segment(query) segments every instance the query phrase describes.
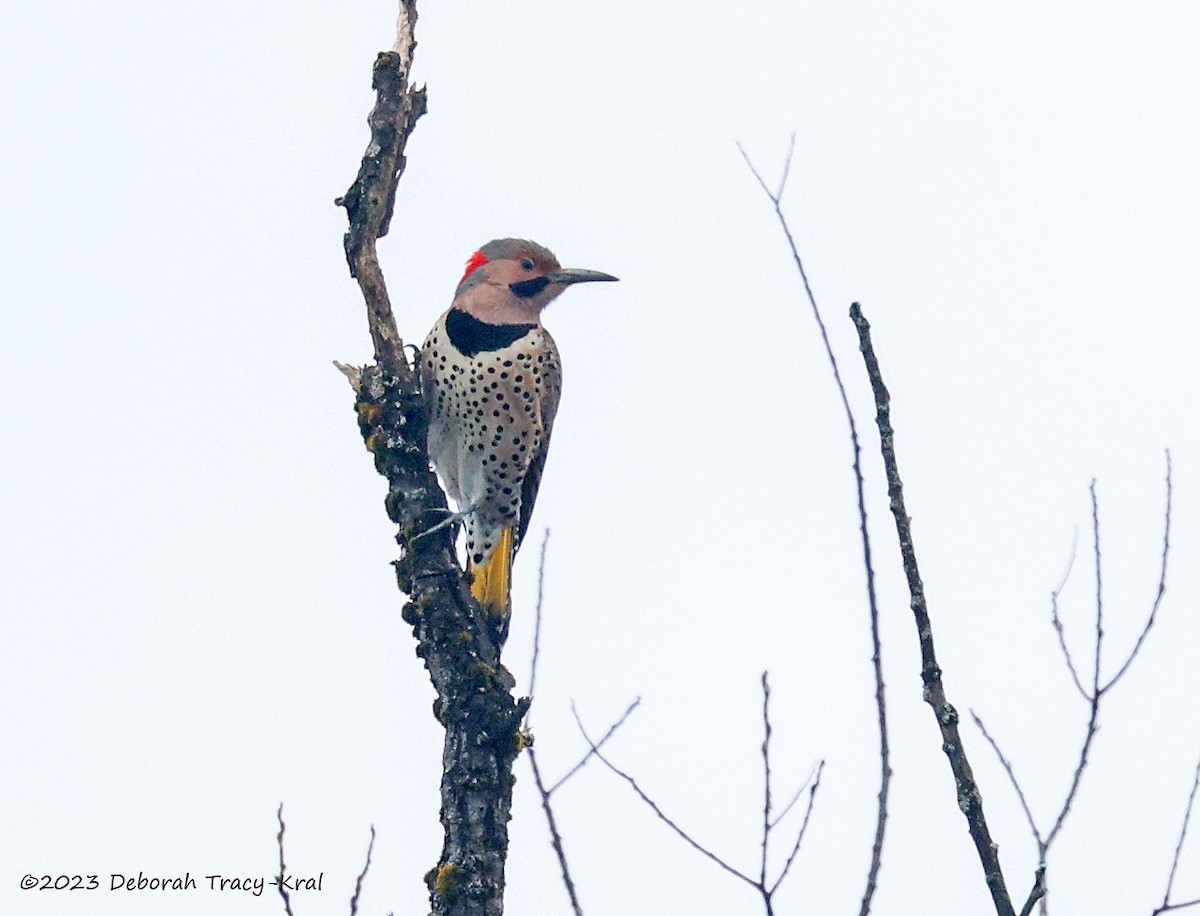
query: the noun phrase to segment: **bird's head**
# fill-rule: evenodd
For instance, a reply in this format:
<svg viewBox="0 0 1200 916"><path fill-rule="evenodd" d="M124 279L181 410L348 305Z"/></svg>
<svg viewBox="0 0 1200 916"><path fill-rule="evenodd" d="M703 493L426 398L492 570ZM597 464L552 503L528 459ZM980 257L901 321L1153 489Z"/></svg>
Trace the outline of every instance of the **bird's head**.
<svg viewBox="0 0 1200 916"><path fill-rule="evenodd" d="M553 253L543 246L527 240L507 238L490 241L471 256L455 294L454 304L482 321L494 324L538 323L541 310L573 283L598 281L616 281L616 277L594 270L562 268Z"/></svg>

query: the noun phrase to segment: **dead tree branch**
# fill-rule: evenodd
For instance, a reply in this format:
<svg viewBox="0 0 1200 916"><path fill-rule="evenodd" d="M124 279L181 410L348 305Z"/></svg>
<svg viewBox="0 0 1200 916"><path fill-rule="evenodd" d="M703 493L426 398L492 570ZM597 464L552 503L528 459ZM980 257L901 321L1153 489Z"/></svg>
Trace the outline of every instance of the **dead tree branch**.
<svg viewBox="0 0 1200 916"><path fill-rule="evenodd" d="M277 845L279 853L279 872L273 881L282 900L286 916L294 916L288 891L287 875L284 852L285 823L282 814L283 806L281 802L276 812L280 830L277 835ZM350 900L350 916L356 916L364 881L370 867L373 848L376 836L373 824L370 829L370 839L364 865L356 880L355 888Z"/></svg>
<svg viewBox="0 0 1200 916"><path fill-rule="evenodd" d="M533 746L527 750L536 786L538 790L551 837L551 844L558 860L563 881L573 913L577 916L582 916L582 912L562 842L562 838L557 826L551 802L552 791L546 788L536 757Z"/></svg>
<svg viewBox="0 0 1200 916"><path fill-rule="evenodd" d="M959 808L966 818L998 916L1014 916L1014 910L1001 868L997 846L991 837L984 813L982 796L973 775L958 727L958 713L947 699L936 655L923 585L920 576L894 448L894 433L890 420L890 400L871 341L869 325L858 303L853 303L849 313L858 331L860 346L875 399L876 415L891 507L895 520L904 569L910 592L910 605L915 617L922 657L922 677L925 700L933 710L955 782Z"/></svg>
<svg viewBox="0 0 1200 916"><path fill-rule="evenodd" d="M350 901L350 916L356 916L364 881L370 867L374 843L376 838L376 833L373 824L370 830L370 839L365 859L364 865L356 880L355 889Z"/></svg>
<svg viewBox="0 0 1200 916"><path fill-rule="evenodd" d="M527 753L551 837L551 844L559 864L564 885L574 914L582 916L582 911L551 801L553 794L586 764L599 747L603 746L624 723L641 702L640 697L634 700L614 724L610 726L600 742L592 748L554 784L548 787L542 774L532 737L527 738L529 744ZM530 694L536 683L540 651L540 643L543 614L544 584L547 548L551 531L547 528L544 533L539 562L537 598L535 612L534 642L530 670ZM532 708L525 714L524 727L528 729Z"/></svg>
<svg viewBox="0 0 1200 916"><path fill-rule="evenodd" d="M772 819L771 772L769 750L772 729L769 716L769 685L766 671L762 675L764 736L762 751L764 766L764 802L759 877L753 878L732 865L696 840L663 811L659 805L643 790L632 776L620 769L600 752L601 746L637 704L630 707L618 723L612 727L600 742L592 741L573 705L572 712L581 734L591 749L588 756L594 755L614 774L623 779L660 820L689 845L724 870L748 884L758 892L762 900L766 916L774 916L774 896L786 877L799 851L810 821L824 765L823 760L818 763L809 778L797 793L797 798L808 788L809 796L805 814L795 841L782 869L773 881L768 881L768 858L770 836L787 811Z"/></svg>
<svg viewBox="0 0 1200 916"><path fill-rule="evenodd" d="M1099 690L1102 693L1111 689L1127 672L1140 651L1151 629L1156 621L1158 612L1165 593L1168 562L1170 547L1170 529L1173 491L1171 454L1168 449L1165 453L1166 467L1165 483L1166 489L1166 504L1164 522L1164 534L1160 566L1160 574L1156 592L1145 624L1134 645L1117 671Z"/></svg>
<svg viewBox="0 0 1200 916"><path fill-rule="evenodd" d="M622 714L608 729L598 742L591 746L581 759L548 789L551 794L555 792L587 764L592 757L597 755L598 750L604 746L641 703L641 697L637 697L625 710ZM572 710L574 714L574 707L572 703Z"/></svg>
<svg viewBox="0 0 1200 916"><path fill-rule="evenodd" d="M1048 896L1045 878L1048 852L1064 827L1078 793L1099 726L1099 719L1103 698L1127 672L1139 653L1155 621L1165 590L1169 554L1173 487L1170 451L1166 455L1166 501L1160 571L1156 592L1146 621L1135 643L1113 676L1102 682L1102 647L1104 642L1102 554L1100 543L1099 507L1095 479L1089 486L1092 511L1093 553L1095 568L1095 642L1092 653L1091 688L1085 687L1065 637L1065 629L1059 614L1059 598L1072 566L1070 561L1063 578L1051 594L1051 617L1059 645L1073 682L1089 709L1082 745L1067 793L1049 831L1044 834L1038 826L1012 764L1003 753L998 742L989 732L980 717L972 709L972 718L996 754L1019 799L1038 849L1039 867L1035 890L1040 891L1041 912L1047 912ZM1073 542L1071 556L1073 562L1076 546Z"/></svg>
<svg viewBox="0 0 1200 916"><path fill-rule="evenodd" d="M354 183L336 203L347 210L350 226L344 237L344 247L351 274L358 282L367 306L370 331L374 345L376 364L402 379L408 374L386 284L377 256L377 241L388 233L394 208L397 185L406 165L405 147L417 121L426 111L426 90L410 85L409 80L416 43L414 35L417 13L415 0L401 0L395 50L380 53L373 68L373 87L377 93L377 102L367 120L371 129L371 139Z"/></svg>
<svg viewBox="0 0 1200 916"><path fill-rule="evenodd" d="M1190 820L1198 789L1200 789L1200 762L1198 762L1188 800L1165 891L1162 904L1152 912L1152 916L1175 909L1180 909L1200 904L1200 899L1174 904L1170 902L1172 892L1180 857L1187 835Z"/></svg>
<svg viewBox="0 0 1200 916"><path fill-rule="evenodd" d="M410 84L416 16L415 0L402 0L395 49L379 54L372 73L377 100L368 120L372 135L353 185L337 203L348 211L349 227L344 240L348 263L365 299L376 364L360 368L339 366L355 388L358 425L378 472L387 479L386 511L399 528L400 558L394 563L399 588L411 598L401 613L417 639L416 654L423 659L437 694L433 712L446 731L441 786L441 818L445 836L439 862L425 875L434 916L498 916L502 913L514 760L521 747L519 727L529 701L512 698L513 679L500 663L500 651L468 590L456 556L450 525L431 531L447 517L447 502L429 463L426 447L427 426L417 372L406 362L376 250L378 240L387 233L394 210L397 183L405 167L405 145L426 106L425 90Z"/></svg>
<svg viewBox="0 0 1200 916"><path fill-rule="evenodd" d="M860 916L868 916L882 863L882 852L886 828L888 799L891 775L887 722L885 685L883 677L879 617L872 557L872 548L869 535L861 463L861 450L855 419L826 328L790 227L782 210L781 201L786 185L796 140L792 134L778 187L773 193L739 143L738 148L759 185L770 200L803 285L810 308L817 325L843 406L850 433L866 582L872 642L872 656L880 745L880 761L881 767L876 828L866 885L860 906Z"/></svg>
<svg viewBox="0 0 1200 916"><path fill-rule="evenodd" d="M279 831L277 835L277 842L279 853L279 874L277 878L277 889L283 901L286 916L294 916L290 903L290 898L285 880L286 876L286 866L284 856L285 823L282 814L283 805L281 801L277 811L277 818L279 826Z"/></svg>
<svg viewBox="0 0 1200 916"><path fill-rule="evenodd" d="M582 916L582 912L551 802L551 797L555 787L547 789L538 763L536 751L531 737L527 753L551 837L551 844L559 864L563 881L573 913L577 916ZM540 641L543 612L544 582L547 549L551 530L546 528L542 540L539 561L537 597L535 611L534 641L530 672L530 697L534 696L540 652ZM528 729L532 706L525 714L524 727Z"/></svg>
<svg viewBox="0 0 1200 916"><path fill-rule="evenodd" d="M1200 905L1200 898L1192 900L1168 905L1161 906L1152 911L1151 916L1157 916L1162 913L1184 909Z"/></svg>
<svg viewBox="0 0 1200 916"><path fill-rule="evenodd" d="M1055 630L1060 649L1075 686L1079 693L1086 701L1089 695L1080 678L1065 638L1065 629L1060 617L1058 605L1060 595L1069 577L1074 564L1076 554L1078 538L1078 529L1076 528L1066 568L1058 585L1051 593L1051 602L1052 624Z"/></svg>

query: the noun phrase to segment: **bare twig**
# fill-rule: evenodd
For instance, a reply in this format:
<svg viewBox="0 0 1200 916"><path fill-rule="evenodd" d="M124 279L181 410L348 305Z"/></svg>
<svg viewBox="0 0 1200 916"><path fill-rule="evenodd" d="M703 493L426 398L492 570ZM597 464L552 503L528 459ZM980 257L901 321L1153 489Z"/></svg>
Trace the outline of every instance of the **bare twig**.
<svg viewBox="0 0 1200 916"><path fill-rule="evenodd" d="M542 807L546 817L552 845L559 863L564 885L567 891L572 910L578 916L583 916L563 846L561 835L558 830L552 807L550 802L552 790L547 790L538 764L535 749L531 746L527 750L537 789L541 797Z"/></svg>
<svg viewBox="0 0 1200 916"><path fill-rule="evenodd" d="M1167 449L1165 453L1166 465L1166 506L1165 511L1163 545L1161 555L1160 576L1155 597L1146 622L1126 660L1112 677L1100 689L1105 692L1112 688L1126 673L1141 649L1154 623L1165 592L1168 560L1170 545L1170 532L1173 488L1171 454Z"/></svg>
<svg viewBox="0 0 1200 916"><path fill-rule="evenodd" d="M1098 507L1096 492L1096 480L1092 479L1089 488L1092 507L1094 561L1096 588L1096 616L1095 628L1096 634L1094 655L1092 697L1094 703L1100 692L1101 654L1104 634L1103 625L1103 604L1102 569Z"/></svg>
<svg viewBox="0 0 1200 916"><path fill-rule="evenodd" d="M1076 551L1077 537L1073 540L1070 560L1062 578L1051 594L1051 618L1064 659L1076 688L1090 708L1079 757L1067 793L1050 830L1044 835L1038 827L1013 767L979 717L972 712L976 724L996 754L1018 796L1038 848L1039 868L1034 887L1037 897L1031 896L1029 906L1040 899L1042 912L1046 911L1047 893L1045 879L1048 852L1064 827L1080 788L1092 746L1099 729L1099 715L1103 698L1129 669L1141 649L1154 622L1165 591L1170 538L1172 488L1172 468L1169 450L1166 454L1166 503L1160 573L1157 589L1148 617L1138 638L1114 676L1102 683L1102 647L1104 639L1102 558L1098 502L1095 479L1089 486L1092 510L1093 552L1095 567L1095 644L1092 656L1091 689L1086 688L1073 662L1058 609L1058 599L1069 575Z"/></svg>
<svg viewBox="0 0 1200 916"><path fill-rule="evenodd" d="M1167 911L1169 909L1195 905L1200 902L1200 900L1194 900L1184 904L1170 905L1170 899L1181 853L1186 840L1190 819L1200 783L1200 761L1198 761L1192 786L1190 791L1183 821L1175 850L1162 905L1154 911L1155 914Z"/></svg>
<svg viewBox="0 0 1200 916"><path fill-rule="evenodd" d="M972 708L971 714L975 723L995 753L1009 777L1011 783L1018 797L1030 828L1038 844L1040 853L1044 844L1027 800L1010 761L1005 757L998 744L988 731L982 720Z"/></svg>
<svg viewBox="0 0 1200 916"><path fill-rule="evenodd" d="M567 891L572 910L578 916L582 916L582 912L551 803L553 788L547 789L539 766L535 747L530 743L527 752L551 837L551 843L559 863L564 885ZM550 528L545 528L542 541L539 562L533 651L531 660L530 681L530 696L534 694L540 650L540 638L543 609L545 567ZM528 729L532 703L525 714L524 725Z"/></svg>
<svg viewBox="0 0 1200 916"><path fill-rule="evenodd" d="M601 741L590 749L579 762L551 786L547 787L539 766L535 748L531 745L527 751L551 837L551 844L556 854L567 893L573 910L577 916L581 916L581 907L566 857L561 835L558 829L551 802L554 793L583 767L596 752L624 723L629 716L640 703L640 696L623 713L618 720L611 725Z"/></svg>
<svg viewBox="0 0 1200 916"><path fill-rule="evenodd" d="M1073 774L1071 785L1053 826L1047 835L1041 851L1041 860L1044 865L1046 854L1064 825L1072 807L1080 786L1083 774L1088 764L1091 746L1098 731L1098 721L1100 706L1100 697L1096 696L1091 701L1088 721L1078 763Z"/></svg>
<svg viewBox="0 0 1200 916"><path fill-rule="evenodd" d="M290 903L290 897L286 885L286 866L284 858L284 845L285 825L282 813L283 806L282 801L277 810L277 818L279 825L279 832L276 837L279 851L279 874L277 884L278 891L283 901L285 913L289 916L294 916Z"/></svg>
<svg viewBox="0 0 1200 916"><path fill-rule="evenodd" d="M535 609L535 621L533 649L531 662L529 692L531 697L535 696L535 689L538 664L540 653L540 642L544 589L544 578L547 550L550 537L550 528L546 526L544 530L539 559L537 593ZM526 714L524 726L528 727L532 704Z"/></svg>
<svg viewBox="0 0 1200 916"><path fill-rule="evenodd" d="M1034 883L1025 903L1020 912L1019 916L1028 916L1032 912L1033 908L1039 901L1043 900L1046 894L1045 877L1046 866L1042 863L1035 871Z"/></svg>
<svg viewBox="0 0 1200 916"><path fill-rule="evenodd" d="M1070 674L1079 693L1085 700L1089 700L1089 694L1084 687L1076 669L1068 646L1065 639L1064 627L1058 612L1058 598L1068 579L1075 560L1078 540L1078 528L1076 528L1074 534L1070 553L1067 564L1060 582L1051 594L1051 603L1052 625L1055 629L1059 645Z"/></svg>
<svg viewBox="0 0 1200 916"><path fill-rule="evenodd" d="M769 889L769 895L773 895L786 877L799 851L809 823L814 807L816 794L819 788L825 762L821 759L816 766L811 782L808 802L803 820L792 849L779 875Z"/></svg>
<svg viewBox="0 0 1200 916"><path fill-rule="evenodd" d="M531 742L527 751L551 837L551 844L558 860L563 880L573 912L578 916L582 916L581 908L566 856L561 834L558 828L551 802L553 793L583 767L595 752L594 748L589 750L579 762L551 786L547 787L539 765L535 748ZM535 613L534 643L531 661L530 680L530 693L533 693L540 655L540 638L543 610L545 568L550 529L546 527L542 542L539 563L537 596ZM612 725L596 747L602 746L623 724L640 702L638 697ZM524 725L528 728L531 704L525 715Z"/></svg>
<svg viewBox="0 0 1200 916"><path fill-rule="evenodd" d="M608 729L598 742L591 746L581 759L549 788L549 793L553 794L565 783L584 767L591 758L596 755L598 749L603 747L641 703L640 695L628 706L622 714ZM576 713L572 702L572 713Z"/></svg>
<svg viewBox="0 0 1200 916"><path fill-rule="evenodd" d="M1069 791L1053 827L1046 837L1043 852L1043 865L1045 854L1062 828L1072 806L1088 761L1088 754L1098 728L1098 720L1101 700L1126 672L1140 651L1155 620L1165 589L1170 537L1172 485L1172 472L1170 454L1166 451L1166 502L1160 576L1156 593L1147 621L1135 644L1114 676L1105 683L1101 683L1102 657L1101 648L1104 638L1103 619L1102 560L1096 483L1093 479L1089 489L1092 506L1096 592L1096 642L1092 675L1093 691L1087 698L1090 706L1089 719L1082 749Z"/></svg>
<svg viewBox="0 0 1200 916"><path fill-rule="evenodd" d="M764 802L762 820L761 858L759 884L765 887L768 862L769 841L771 832L771 812L772 808L771 787L771 773L769 752L771 733L769 710L770 691L768 674L765 670L760 678L763 694L763 709L762 713L764 732L764 737L761 749L764 771Z"/></svg>
<svg viewBox="0 0 1200 916"><path fill-rule="evenodd" d="M760 886L755 880L729 864L695 840L668 816L662 810L641 788L634 778L617 767L600 752L598 744L591 739L581 721L576 710L572 708L576 723L582 735L596 757L616 775L628 783L633 790L639 797L655 814L662 821L684 841L723 869L756 889Z"/></svg>
<svg viewBox="0 0 1200 916"><path fill-rule="evenodd" d="M370 833L370 839L364 865L356 880L355 889L350 901L350 916L356 916L358 909L358 905L364 881L370 867L373 848L376 837L375 827L371 824Z"/></svg>
<svg viewBox="0 0 1200 916"><path fill-rule="evenodd" d="M809 787L815 776L819 775L819 771L823 768L823 760L818 765L814 765L814 767L810 774L796 791L791 799L771 822L772 829L779 824L786 816Z"/></svg>
<svg viewBox="0 0 1200 916"><path fill-rule="evenodd" d="M1151 916L1157 916L1162 913L1184 909L1200 905L1200 898L1192 900L1158 907L1152 911Z"/></svg>
<svg viewBox="0 0 1200 916"><path fill-rule="evenodd" d="M886 473L891 507L894 517L921 650L924 697L932 709L942 736L942 746L950 764L956 788L959 808L966 818L998 916L1014 916L1014 911L999 860L998 848L992 840L984 813L981 793L974 777L958 727L958 713L947 699L936 655L926 600L913 545L910 519L907 514L894 446L894 434L890 421L890 400L871 342L869 325L857 302L850 308L850 315L856 326L867 371L875 398L877 423Z"/></svg>
<svg viewBox="0 0 1200 916"><path fill-rule="evenodd" d="M861 466L861 450L855 419L826 328L795 241L781 206L795 146L794 132L790 139L778 188L775 192L771 191L739 142L738 147L751 172L771 202L802 282L812 314L817 324L845 413L850 433L867 590L873 653L872 658L876 689L875 693L880 741L880 761L881 769L876 828L867 880L860 908L860 916L868 916L882 862L882 851L886 828L887 806L891 774L887 722L885 687L883 678L878 607L865 503L864 484Z"/></svg>
<svg viewBox="0 0 1200 916"><path fill-rule="evenodd" d="M778 823L795 802L794 798L777 818L772 819L771 782L772 778L769 750L772 728L769 716L770 689L767 672L762 675L764 740L762 746L764 781L764 799L759 877L755 879L731 865L691 836L664 812L652 798L641 788L633 777L618 768L599 751L608 734L599 743L591 740L573 704L572 712L580 731L590 748L589 756L594 755L614 773L627 782L640 799L678 836L699 852L725 870L753 887L760 894L766 916L774 916L774 896L789 872L799 852L811 818L824 764L823 760L818 763L796 797L809 788L808 805L795 841L778 876L771 882L768 877L770 836Z"/></svg>

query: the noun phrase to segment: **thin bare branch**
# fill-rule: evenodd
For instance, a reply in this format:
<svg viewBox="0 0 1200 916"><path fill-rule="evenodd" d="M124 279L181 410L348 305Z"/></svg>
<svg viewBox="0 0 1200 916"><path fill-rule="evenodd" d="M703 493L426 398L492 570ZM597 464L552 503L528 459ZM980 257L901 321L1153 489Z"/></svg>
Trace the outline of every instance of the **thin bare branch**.
<svg viewBox="0 0 1200 916"><path fill-rule="evenodd" d="M1096 584L1096 643L1093 668L1093 689L1090 696L1084 695L1089 702L1090 712L1084 741L1069 791L1053 827L1044 841L1047 851L1063 827L1079 788L1083 773L1088 763L1090 749L1099 727L1098 722L1101 700L1106 692L1119 681L1137 656L1154 621L1164 593L1169 545L1171 498L1172 489L1170 457L1168 451L1166 476L1167 498L1164 528L1164 543L1158 590L1148 619L1131 652L1114 677L1101 686L1102 645L1104 637L1103 612L1102 554L1100 544L1100 529L1095 479L1088 488L1091 496Z"/></svg>
<svg viewBox="0 0 1200 916"><path fill-rule="evenodd" d="M279 825L279 832L277 836L277 843L279 851L279 874L277 884L277 888L284 904L284 910L287 916L294 916L290 903L290 897L286 885L286 866L284 858L284 847L285 823L282 814L283 805L281 801L277 810L277 818Z"/></svg>
<svg viewBox="0 0 1200 916"><path fill-rule="evenodd" d="M591 757L595 755L625 722L635 709L640 705L641 697L639 696L629 705L623 713L609 728L600 740L569 770L549 788L549 794L553 794L565 783L587 764ZM578 722L578 717L572 702L572 711Z"/></svg>
<svg viewBox="0 0 1200 916"><path fill-rule="evenodd" d="M821 760L815 770L815 776L812 783L805 815L793 847L778 877L767 892L768 896L773 896L786 877L799 851L814 808L816 792L819 788L821 775L826 761Z"/></svg>
<svg viewBox="0 0 1200 916"><path fill-rule="evenodd" d="M723 869L756 889L761 889L761 884L729 864L694 839L673 820L643 791L634 778L617 767L600 752L599 745L590 738L576 710L572 706L572 712L580 732L591 748L593 754L615 774L626 782L638 796L672 831L689 845Z"/></svg>
<svg viewBox="0 0 1200 916"><path fill-rule="evenodd" d="M819 762L796 796L775 819L770 816L773 809L771 789L770 739L773 731L769 711L770 690L768 677L765 671L762 676L764 741L762 747L764 782L764 797L759 877L755 879L735 868L692 837L668 816L641 788L633 777L618 768L600 752L600 743L593 742L584 727L576 709L572 704L572 712L581 733L591 749L590 754L596 756L614 773L626 781L645 804L684 841L725 870L749 884L757 891L763 902L765 916L774 916L774 895L782 884L798 855L814 809L816 795L825 761ZM770 884L768 877L770 836L776 826L805 788L809 789L808 805L794 843L778 877Z"/></svg>
<svg viewBox="0 0 1200 916"><path fill-rule="evenodd" d="M1165 592L1170 539L1172 496L1173 492L1171 455L1169 450L1165 451L1166 460L1166 506L1164 516L1164 531L1161 557L1160 576L1155 597L1147 620L1132 649L1123 664L1113 676L1099 689L1103 692L1109 690L1121 679L1130 667L1140 651L1154 623Z"/></svg>
<svg viewBox="0 0 1200 916"><path fill-rule="evenodd" d="M540 653L540 638L542 619L544 588L544 577L548 542L550 538L550 530L548 526L544 530L539 559L537 594L535 610L535 618L534 639L530 671L529 696L534 697L538 664ZM525 715L524 725L528 728L532 705Z"/></svg>
<svg viewBox="0 0 1200 916"><path fill-rule="evenodd" d="M790 171L790 167L794 154L796 138L796 133L793 131L789 139L789 147L784 159L784 163L778 189L773 199L776 203L780 202L786 186Z"/></svg>
<svg viewBox="0 0 1200 916"><path fill-rule="evenodd" d="M1096 633L1093 672L1093 684L1091 694L1093 698L1098 696L1100 691L1099 680L1100 676L1102 647L1104 634L1103 621L1102 560L1100 542L1100 532L1096 491L1096 480L1092 479L1089 488L1092 506L1094 558L1096 585Z"/></svg>
<svg viewBox="0 0 1200 916"><path fill-rule="evenodd" d="M356 916L358 909L358 905L364 881L370 867L373 848L376 837L375 827L371 824L370 833L370 839L364 865L356 880L355 889L350 901L350 916Z"/></svg>
<svg viewBox="0 0 1200 916"><path fill-rule="evenodd" d="M978 716L971 712L976 724L998 757L1016 791L1039 850L1039 872L1024 913L1041 900L1043 913L1046 909L1045 867L1049 850L1064 827L1080 788L1092 746L1099 729L1099 713L1103 697L1131 667L1155 621L1165 590L1170 541L1172 486L1172 469L1168 450L1166 474L1166 504L1160 574L1156 594L1146 622L1132 649L1115 675L1102 685L1102 646L1104 640L1102 558L1098 504L1095 479L1089 486L1092 508L1092 521L1094 544L1096 620L1091 691L1084 687L1065 640L1063 625L1058 612L1058 597L1068 578L1075 556L1078 538L1076 533L1066 571L1051 596L1052 621L1063 656L1076 688L1089 707L1089 715L1079 756L1067 794L1049 832L1043 838L1010 762L1005 756Z"/></svg>
<svg viewBox="0 0 1200 916"><path fill-rule="evenodd" d="M1198 788L1200 788L1200 761L1198 761L1193 783L1189 795L1184 817L1170 871L1162 906L1153 912L1157 913L1162 912L1169 908L1169 903L1182 849L1186 840L1189 823ZM1189 906L1200 902L1198 900L1184 905Z"/></svg>
<svg viewBox="0 0 1200 916"><path fill-rule="evenodd" d="M739 141L737 144L739 151L746 163L752 174L762 189L765 194L778 208L783 185L782 181L779 193L772 193L765 181L740 143ZM785 163L784 176L785 180L790 163L791 155L789 151L788 159ZM793 134L793 144L794 142L794 132Z"/></svg>
<svg viewBox="0 0 1200 916"><path fill-rule="evenodd" d="M739 142L738 148L752 173L771 201L803 285L813 316L817 323L832 371L853 433L855 429L851 407L842 381L838 364L830 343L827 331L813 292L811 285L789 225L781 209L781 198L783 187L787 177L794 148L794 134L793 134L778 193L772 194L746 152Z"/></svg>
<svg viewBox="0 0 1200 916"><path fill-rule="evenodd" d="M958 713L947 699L935 650L925 594L916 559L910 520L905 507L903 489L894 448L894 433L890 420L890 398L870 339L870 327L857 302L849 310L858 331L860 346L875 399L876 415L891 507L893 513L921 650L924 700L930 705L942 737L942 746L950 764L958 798L958 806L965 816L998 916L1014 916L1014 911L999 860L997 845L992 840L984 813L982 796L974 777L958 727Z"/></svg>
<svg viewBox="0 0 1200 916"><path fill-rule="evenodd" d="M1090 697L1085 689L1079 676L1065 638L1064 626L1061 620L1058 610L1058 604L1059 596L1068 579L1075 560L1078 541L1078 528L1076 527L1066 568L1058 585L1051 593L1052 624L1056 632L1058 642L1066 664L1076 687L1081 697L1086 701L1090 701Z"/></svg>
<svg viewBox="0 0 1200 916"><path fill-rule="evenodd" d="M527 751L551 837L551 843L556 855L572 909L576 916L582 916L582 912L566 856L561 834L558 829L551 802L552 788L547 790L538 762L535 748L531 744ZM545 569L550 530L547 526L544 530L539 559L537 596L536 600L534 640L530 672L530 697L534 695L540 651L540 636L543 613ZM528 728L532 704L525 714L524 725Z"/></svg>
<svg viewBox="0 0 1200 916"><path fill-rule="evenodd" d="M776 816L771 823L772 830L783 820L803 794L819 771L823 767L824 761L820 761L819 764L814 765L808 776L797 790L791 799Z"/></svg>
<svg viewBox="0 0 1200 916"><path fill-rule="evenodd" d="M566 888L573 913L577 916L583 916L569 868L561 838L550 802L551 790L546 789L534 749L531 745L527 751L537 788L541 797L543 808L551 835L551 842L560 866L563 882Z"/></svg>
<svg viewBox="0 0 1200 916"><path fill-rule="evenodd" d="M1035 873L1034 884L1026 901L1020 912L1019 916L1029 916L1036 904L1045 897L1046 893L1045 880L1045 873L1046 867L1044 863L1036 869Z"/></svg>
<svg viewBox="0 0 1200 916"><path fill-rule="evenodd" d="M849 427L853 456L853 463L868 600L873 652L872 658L880 740L880 789L878 795L878 813L870 866L860 909L860 916L868 916L882 862L882 851L886 829L888 799L891 775L887 722L885 685L883 677L878 607L865 501L864 484L861 465L861 451L856 422L822 316L789 225L781 207L781 201L794 153L795 137L792 133L778 190L774 195L739 142L738 148L752 174L770 200L803 285L812 314L817 324Z"/></svg>
<svg viewBox="0 0 1200 916"><path fill-rule="evenodd" d="M860 528L867 582L872 648L872 663L875 682L875 695L880 743L880 787L877 799L877 820L866 886L860 905L859 916L868 916L880 873L888 810L887 806L891 776L890 757L887 724L886 702L878 608L871 548L868 531L857 435L852 429L855 448L855 473L858 493Z"/></svg>
<svg viewBox="0 0 1200 916"><path fill-rule="evenodd" d="M1067 796L1052 828L1045 838L1045 851L1049 849L1064 825L1079 789L1084 771L1089 761L1090 748L1099 729L1098 720L1100 698L1098 697L1092 701L1085 736L1078 763Z"/></svg>
<svg viewBox="0 0 1200 916"><path fill-rule="evenodd" d="M770 688L768 678L768 673L764 671L761 677L763 696L763 708L762 713L764 732L764 738L761 748L764 770L764 802L762 822L761 857L759 884L765 886L768 861L769 841L771 830L771 812L772 808L771 789L771 774L769 752L770 740L772 732L769 715Z"/></svg>
<svg viewBox="0 0 1200 916"><path fill-rule="evenodd" d="M1195 906L1200 905L1200 898L1192 900L1158 907L1152 911L1151 916L1157 916L1162 913L1179 910Z"/></svg>
<svg viewBox="0 0 1200 916"><path fill-rule="evenodd" d="M1016 792L1030 828L1039 848L1040 855L1044 848L1043 841L1021 786L1018 781L1011 763L1005 756L995 740L988 731L980 717L971 709L971 715L976 725L992 748L1009 777L1010 782Z"/></svg>

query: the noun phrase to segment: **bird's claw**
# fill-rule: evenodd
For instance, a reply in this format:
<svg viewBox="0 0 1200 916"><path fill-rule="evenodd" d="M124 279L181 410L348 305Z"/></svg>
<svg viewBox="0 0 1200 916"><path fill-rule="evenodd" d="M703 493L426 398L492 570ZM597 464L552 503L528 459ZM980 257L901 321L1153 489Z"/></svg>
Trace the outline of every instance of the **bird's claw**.
<svg viewBox="0 0 1200 916"><path fill-rule="evenodd" d="M446 512L447 517L443 520L410 538L410 541L414 542L449 526L456 526L466 519L466 517L476 511L477 505L472 505L461 511L453 512L448 509L437 509L432 511Z"/></svg>

